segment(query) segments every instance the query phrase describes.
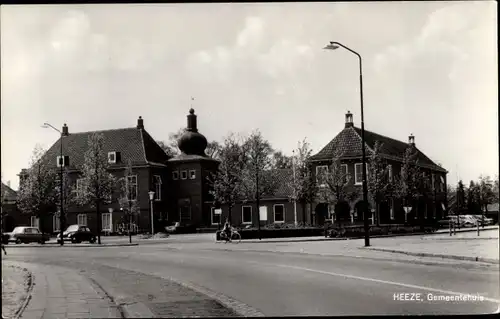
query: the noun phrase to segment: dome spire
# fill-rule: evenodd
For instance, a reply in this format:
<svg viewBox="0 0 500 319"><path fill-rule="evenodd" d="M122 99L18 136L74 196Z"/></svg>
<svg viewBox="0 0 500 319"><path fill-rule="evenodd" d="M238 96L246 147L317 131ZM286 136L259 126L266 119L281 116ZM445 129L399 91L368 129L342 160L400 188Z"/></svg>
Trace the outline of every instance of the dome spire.
<svg viewBox="0 0 500 319"><path fill-rule="evenodd" d="M208 143L206 138L198 132L197 125L197 117L193 108L190 108L189 113L187 116L187 126L186 130L183 135L179 138L178 142L178 146L182 153L189 155L195 155L206 156L205 151Z"/></svg>

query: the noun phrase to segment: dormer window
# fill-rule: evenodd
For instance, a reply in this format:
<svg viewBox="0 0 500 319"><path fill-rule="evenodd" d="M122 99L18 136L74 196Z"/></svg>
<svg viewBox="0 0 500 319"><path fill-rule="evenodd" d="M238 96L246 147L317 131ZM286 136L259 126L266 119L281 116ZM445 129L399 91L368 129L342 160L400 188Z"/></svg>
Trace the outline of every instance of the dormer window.
<svg viewBox="0 0 500 319"><path fill-rule="evenodd" d="M172 179L174 180L178 180L179 178L179 172L177 171L173 171L172 174Z"/></svg>
<svg viewBox="0 0 500 319"><path fill-rule="evenodd" d="M195 179L196 177L196 170L191 170L190 169L189 174L190 179Z"/></svg>
<svg viewBox="0 0 500 319"><path fill-rule="evenodd" d="M181 178L182 180L186 180L187 178L187 172L188 171L185 170L181 171Z"/></svg>
<svg viewBox="0 0 500 319"><path fill-rule="evenodd" d="M116 164L119 160L119 152L118 152L112 151L114 152L108 152L108 163L111 164Z"/></svg>
<svg viewBox="0 0 500 319"><path fill-rule="evenodd" d="M69 166L69 156L57 156L57 167L65 167Z"/></svg>

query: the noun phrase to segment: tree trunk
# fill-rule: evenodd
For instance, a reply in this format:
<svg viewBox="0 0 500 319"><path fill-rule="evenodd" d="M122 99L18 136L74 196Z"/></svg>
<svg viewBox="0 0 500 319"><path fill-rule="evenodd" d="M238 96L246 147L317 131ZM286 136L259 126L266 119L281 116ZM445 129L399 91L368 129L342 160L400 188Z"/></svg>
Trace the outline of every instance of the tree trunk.
<svg viewBox="0 0 500 319"><path fill-rule="evenodd" d="M312 227L314 225L313 216L313 205L312 200L310 203L309 201L310 211L310 219L311 223L310 223Z"/></svg>
<svg viewBox="0 0 500 319"><path fill-rule="evenodd" d="M380 204L378 200L375 202L376 216L376 225L377 227L380 226L380 206L379 208Z"/></svg>
<svg viewBox="0 0 500 319"><path fill-rule="evenodd" d="M97 231L98 243L100 246L101 242L100 234L101 226L101 220L100 205L100 201L96 201L97 219Z"/></svg>
<svg viewBox="0 0 500 319"><path fill-rule="evenodd" d="M304 199L302 202L301 200L302 216L302 221L304 228L306 224L306 202Z"/></svg>

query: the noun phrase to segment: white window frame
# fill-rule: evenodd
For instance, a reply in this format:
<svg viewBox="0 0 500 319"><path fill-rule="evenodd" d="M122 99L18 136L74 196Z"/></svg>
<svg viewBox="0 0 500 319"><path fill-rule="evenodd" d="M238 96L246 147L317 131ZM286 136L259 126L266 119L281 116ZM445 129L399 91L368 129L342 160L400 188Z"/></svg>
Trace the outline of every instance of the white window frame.
<svg viewBox="0 0 500 319"><path fill-rule="evenodd" d="M87 214L78 214L77 217L77 224L80 226L87 226ZM82 218L84 221L84 223L80 223L81 221Z"/></svg>
<svg viewBox="0 0 500 319"><path fill-rule="evenodd" d="M340 165L341 171L341 173L344 174L348 175L348 164L342 164ZM345 167L345 174L343 168Z"/></svg>
<svg viewBox="0 0 500 319"><path fill-rule="evenodd" d="M259 209L259 216L261 221L268 221L268 207L266 206L260 206Z"/></svg>
<svg viewBox="0 0 500 319"><path fill-rule="evenodd" d="M387 165L388 169L388 177L390 182L394 181L393 180L393 169L392 164L389 164Z"/></svg>
<svg viewBox="0 0 500 319"><path fill-rule="evenodd" d="M31 216L30 221L30 226L32 227L39 228L39 221L40 221L38 217L34 216Z"/></svg>
<svg viewBox="0 0 500 319"><path fill-rule="evenodd" d="M362 164L363 163L356 163L354 164L355 172L355 177L354 179L355 185L362 185L362 176L361 174L361 179L358 183L357 176L358 178L358 171L360 171L360 169L362 174Z"/></svg>
<svg viewBox="0 0 500 319"><path fill-rule="evenodd" d="M172 174L172 179L175 180L179 180L179 171L173 171Z"/></svg>
<svg viewBox="0 0 500 319"><path fill-rule="evenodd" d="M274 223L284 223L285 221L285 205L283 204L274 204L273 207L273 219ZM279 206L283 207L283 220L281 221L277 221L276 218L276 207Z"/></svg>
<svg viewBox="0 0 500 319"><path fill-rule="evenodd" d="M189 179L196 179L196 170L194 169L190 170L189 171Z"/></svg>
<svg viewBox="0 0 500 319"><path fill-rule="evenodd" d="M84 179L82 178L78 178L76 181L76 185L75 190L77 197L81 197L82 196L83 188L83 183Z"/></svg>
<svg viewBox="0 0 500 319"><path fill-rule="evenodd" d="M60 218L57 214L53 214L53 232L60 232Z"/></svg>
<svg viewBox="0 0 500 319"><path fill-rule="evenodd" d="M393 198L389 198L389 205L390 215L390 219L393 220L395 219L394 208L394 202Z"/></svg>
<svg viewBox="0 0 500 319"><path fill-rule="evenodd" d="M133 192L130 192L130 196L129 200L132 201L136 201L138 197L138 182L137 175L128 175L127 177L126 175L127 181L127 192L129 192L129 187L132 187L129 185L135 185L135 198L133 198ZM135 182L132 181L135 179Z"/></svg>
<svg viewBox="0 0 500 319"><path fill-rule="evenodd" d="M329 169L328 165L319 165L315 167L316 177L316 183L319 183L319 177L320 173L322 170L327 172L327 174ZM324 187L326 185L322 184L321 183L320 187Z"/></svg>
<svg viewBox="0 0 500 319"><path fill-rule="evenodd" d="M446 185L445 180L443 176L439 176L440 178L441 183L440 184L440 191L442 192L446 191L445 190Z"/></svg>
<svg viewBox="0 0 500 319"><path fill-rule="evenodd" d="M67 164L65 160L66 157L64 155L62 156L57 156L57 167L64 167L68 166L65 164ZM62 158L62 164L60 160L60 159Z"/></svg>
<svg viewBox="0 0 500 319"><path fill-rule="evenodd" d="M181 174L180 178L181 180L185 180L188 179L188 174L187 170L182 170L180 176ZM185 175L185 177L182 176Z"/></svg>
<svg viewBox="0 0 500 319"><path fill-rule="evenodd" d="M241 211L242 215L242 224L252 224L253 214L253 207L249 205L244 205L246 206L242 206L242 213ZM250 208L250 217L251 217L250 221L244 221L244 209L246 208Z"/></svg>
<svg viewBox="0 0 500 319"><path fill-rule="evenodd" d="M220 208L218 209L214 207L211 207L211 225L220 225L221 220L222 213L222 209ZM215 223L214 220L214 216L219 216L219 222ZM215 213L216 210L220 210L220 212L221 214L217 215Z"/></svg>
<svg viewBox="0 0 500 319"><path fill-rule="evenodd" d="M112 164L116 164L117 160L117 156L116 152L108 152L108 163ZM113 158L113 159L111 158L112 156Z"/></svg>
<svg viewBox="0 0 500 319"><path fill-rule="evenodd" d="M112 213L108 213L110 212L106 213L102 213L101 215L101 219L102 231L108 232L112 232ZM108 222L104 222L107 218ZM108 224L110 225L105 225Z"/></svg>
<svg viewBox="0 0 500 319"><path fill-rule="evenodd" d="M160 175L154 175L153 178L154 178L155 192L155 201L161 201L162 182Z"/></svg>

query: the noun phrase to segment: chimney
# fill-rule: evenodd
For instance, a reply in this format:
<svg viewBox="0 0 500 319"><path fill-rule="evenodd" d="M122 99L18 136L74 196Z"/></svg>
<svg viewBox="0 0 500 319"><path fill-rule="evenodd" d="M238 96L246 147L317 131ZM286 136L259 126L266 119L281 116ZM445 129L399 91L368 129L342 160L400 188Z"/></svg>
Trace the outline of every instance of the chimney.
<svg viewBox="0 0 500 319"><path fill-rule="evenodd" d="M69 135L68 126L65 124L67 123L65 123L62 128L62 136L67 136Z"/></svg>
<svg viewBox="0 0 500 319"><path fill-rule="evenodd" d="M193 113L195 112L193 108L192 107L189 111L189 113L191 114L187 115L187 131L195 132L199 131L197 129L197 116Z"/></svg>
<svg viewBox="0 0 500 319"><path fill-rule="evenodd" d="M408 137L408 142L411 146L415 146L415 138L412 133L411 135L410 133L409 139Z"/></svg>
<svg viewBox="0 0 500 319"><path fill-rule="evenodd" d="M144 129L144 123L142 117L143 116L139 116L137 123L137 129Z"/></svg>
<svg viewBox="0 0 500 319"><path fill-rule="evenodd" d="M350 113L350 111L348 111L345 116L345 128L351 127L355 126L353 124L353 114Z"/></svg>

